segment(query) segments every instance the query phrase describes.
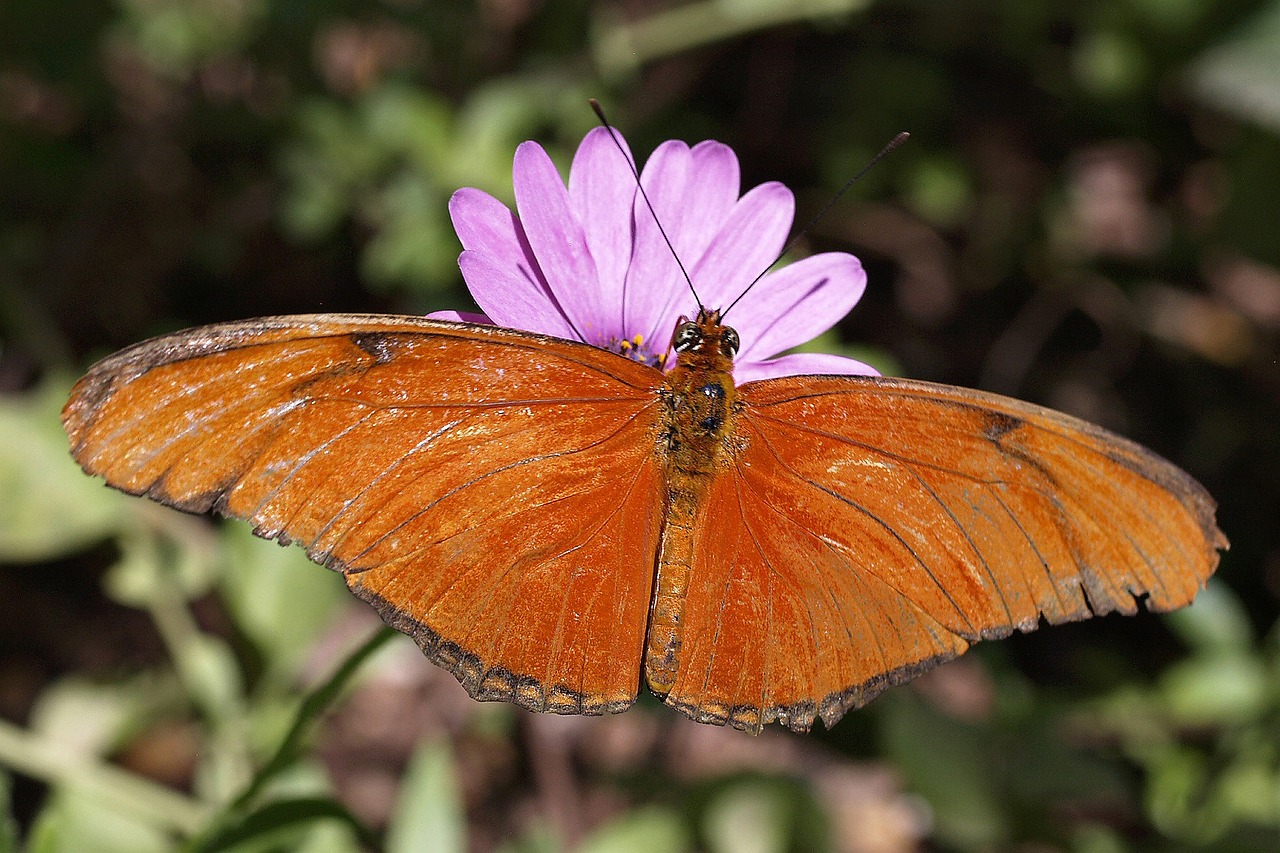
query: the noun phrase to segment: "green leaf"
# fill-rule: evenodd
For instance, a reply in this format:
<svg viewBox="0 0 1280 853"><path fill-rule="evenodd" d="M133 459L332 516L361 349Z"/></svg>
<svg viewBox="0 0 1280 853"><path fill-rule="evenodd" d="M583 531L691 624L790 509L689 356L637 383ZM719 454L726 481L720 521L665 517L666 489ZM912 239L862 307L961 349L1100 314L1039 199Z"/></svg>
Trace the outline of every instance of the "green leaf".
<svg viewBox="0 0 1280 853"><path fill-rule="evenodd" d="M189 637L178 652L179 658L176 662L185 687L199 707L211 716L219 709L229 712L243 704L243 691L242 676L230 646L223 639L207 634L196 634Z"/></svg>
<svg viewBox="0 0 1280 853"><path fill-rule="evenodd" d="M292 725L275 754L256 775L253 782L235 803L241 806L251 801L258 791L276 775L295 763L304 750L304 740L311 727L336 700L349 681L368 658L392 638L401 635L389 628L381 628L349 655L327 680L308 694L301 703Z"/></svg>
<svg viewBox="0 0 1280 853"><path fill-rule="evenodd" d="M192 843L192 850L205 850L209 839L216 839L230 827L240 825L258 797L270 783L293 768L304 754L307 738L312 726L333 703L364 662L390 639L400 635L387 627L378 631L348 656L329 678L306 696L300 704L291 726L273 755L255 775L246 787L211 823L207 832Z"/></svg>
<svg viewBox="0 0 1280 853"><path fill-rule="evenodd" d="M84 475L70 456L67 439L61 428L58 415L70 387L64 382L48 381L37 391L25 395L0 397L0 560L15 562L47 560L73 553L110 535L123 518L124 496L105 487L101 481Z"/></svg>
<svg viewBox="0 0 1280 853"><path fill-rule="evenodd" d="M578 853L677 853L693 849L688 830L678 815L666 808L648 808L638 810L618 818L593 832L578 848Z"/></svg>
<svg viewBox="0 0 1280 853"><path fill-rule="evenodd" d="M127 523L116 537L122 554L104 578L104 591L118 603L146 610L161 601L176 604L204 595L213 583L216 572L216 542L212 536L212 528L203 520L135 500L131 504Z"/></svg>
<svg viewBox="0 0 1280 853"><path fill-rule="evenodd" d="M962 847L1001 848L1007 843L1008 817L1000 796L997 772L991 761L1000 751L994 750L988 730L939 713L906 691L891 692L876 701L885 753L894 760L912 788L930 803L936 822L936 832L939 838Z"/></svg>
<svg viewBox="0 0 1280 853"><path fill-rule="evenodd" d="M1163 616L1167 623L1189 647L1199 651L1210 653L1244 653L1253 648L1255 641L1251 620L1238 596L1224 583L1216 578L1211 578L1205 589L1198 594L1193 604Z"/></svg>
<svg viewBox="0 0 1280 853"><path fill-rule="evenodd" d="M912 207L922 216L931 222L942 227L954 227L962 222L968 213L974 194L970 179L962 162L951 156L938 155L931 157L921 158L910 175L911 183L909 190Z"/></svg>
<svg viewBox="0 0 1280 853"><path fill-rule="evenodd" d="M533 823L523 834L516 839L500 845L497 849L497 853L565 853L563 844L560 840L558 835L544 820Z"/></svg>
<svg viewBox="0 0 1280 853"><path fill-rule="evenodd" d="M371 284L385 286L400 282L411 283L419 291L442 291L457 279L457 243L447 218L447 193L430 183L419 173L403 172L388 181L376 196L376 236L369 242L362 260L362 271Z"/></svg>
<svg viewBox="0 0 1280 853"><path fill-rule="evenodd" d="M1099 98L1116 98L1133 96L1145 87L1150 74L1142 44L1126 32L1102 28L1084 35L1075 49L1072 63L1076 78L1083 88Z"/></svg>
<svg viewBox="0 0 1280 853"><path fill-rule="evenodd" d="M151 63L154 69L179 78L186 75L200 59L228 53L244 44L256 30L269 5L261 0L252 0L229 5L207 2L175 2L171 0L123 0L118 4L122 10L121 20L116 25L118 37L125 39Z"/></svg>
<svg viewBox="0 0 1280 853"><path fill-rule="evenodd" d="M1244 23L1236 34L1206 52L1191 65L1190 74L1192 88L1202 101L1218 109L1228 110L1242 118L1280 132L1280 2L1274 0Z"/></svg>
<svg viewBox="0 0 1280 853"><path fill-rule="evenodd" d="M387 833L386 853L463 853L467 850L465 819L450 748L445 741L435 741L422 744L416 752L404 777L392 821Z"/></svg>
<svg viewBox="0 0 1280 853"><path fill-rule="evenodd" d="M1266 709L1271 680L1267 669L1260 660L1246 655L1212 655L1181 662L1167 669L1161 680L1160 689L1175 716L1184 724L1199 725L1209 724L1228 725L1256 720Z"/></svg>
<svg viewBox="0 0 1280 853"><path fill-rule="evenodd" d="M737 783L715 798L708 807L703 819L703 830L708 842L708 848L715 853L783 853L788 847L790 809L779 788L764 781Z"/></svg>
<svg viewBox="0 0 1280 853"><path fill-rule="evenodd" d="M361 106L363 123L373 139L400 155L409 157L427 174L438 173L449 150L453 130L451 109L444 100L422 89L391 85L372 92Z"/></svg>
<svg viewBox="0 0 1280 853"><path fill-rule="evenodd" d="M165 853L171 849L171 842L156 826L134 816L131 812L73 785L63 785L52 789L45 807L38 816L30 832L27 848L29 853L86 853Z"/></svg>
<svg viewBox="0 0 1280 853"><path fill-rule="evenodd" d="M219 575L219 589L237 625L259 647L270 666L282 672L291 672L349 596L339 574L322 568L309 560L301 548L283 547L252 535L249 525L229 524L224 527L220 539L223 549L223 570Z"/></svg>
<svg viewBox="0 0 1280 853"><path fill-rule="evenodd" d="M60 750L80 758L96 757L106 753L116 746L126 727L138 717L144 703L144 697L137 692L140 685L119 684L100 685L83 678L69 677L56 682L41 694L31 712L30 730L48 742L57 744Z"/></svg>

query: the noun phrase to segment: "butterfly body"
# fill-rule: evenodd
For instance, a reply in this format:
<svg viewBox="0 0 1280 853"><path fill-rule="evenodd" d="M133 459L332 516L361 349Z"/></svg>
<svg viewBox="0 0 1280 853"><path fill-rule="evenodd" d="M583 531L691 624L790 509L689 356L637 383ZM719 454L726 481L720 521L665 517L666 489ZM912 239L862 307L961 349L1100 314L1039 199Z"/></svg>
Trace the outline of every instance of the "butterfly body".
<svg viewBox="0 0 1280 853"><path fill-rule="evenodd" d="M701 312L694 322L681 321L672 339L679 361L662 383L661 394L665 421L660 449L664 470L665 512L649 619L644 667L646 683L658 695L667 696L679 670L683 631L681 621L694 558L693 524L704 501L709 482L732 454L733 418L736 393L732 375L732 348L725 339L726 332L737 334L721 324L718 312Z"/></svg>
<svg viewBox="0 0 1280 853"><path fill-rule="evenodd" d="M733 385L735 334L711 311L676 329L677 365L668 373L584 344L494 327L379 315L317 315L258 319L181 332L134 346L96 364L74 389L62 416L76 461L117 488L193 512L215 511L250 522L259 535L302 545L312 559L343 573L348 586L478 698L510 701L532 710L592 714L623 711L645 681L665 702L695 720L755 731L773 720L804 731L820 716L828 726L884 689L963 653L975 641L1115 611L1167 610L1187 604L1214 570L1226 540L1215 524L1213 500L1189 475L1142 447L1075 418L995 394L907 380L842 376L791 376Z"/></svg>

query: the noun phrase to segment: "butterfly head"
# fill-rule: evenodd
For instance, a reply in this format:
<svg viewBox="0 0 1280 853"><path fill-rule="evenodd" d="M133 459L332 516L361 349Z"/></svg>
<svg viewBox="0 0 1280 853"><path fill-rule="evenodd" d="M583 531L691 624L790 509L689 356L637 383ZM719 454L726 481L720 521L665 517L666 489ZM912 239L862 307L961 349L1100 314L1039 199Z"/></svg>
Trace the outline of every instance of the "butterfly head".
<svg viewBox="0 0 1280 853"><path fill-rule="evenodd" d="M681 318L674 330L670 348L685 358L695 357L723 359L731 363L740 348L740 338L736 330L722 323L720 310L700 308L696 319Z"/></svg>

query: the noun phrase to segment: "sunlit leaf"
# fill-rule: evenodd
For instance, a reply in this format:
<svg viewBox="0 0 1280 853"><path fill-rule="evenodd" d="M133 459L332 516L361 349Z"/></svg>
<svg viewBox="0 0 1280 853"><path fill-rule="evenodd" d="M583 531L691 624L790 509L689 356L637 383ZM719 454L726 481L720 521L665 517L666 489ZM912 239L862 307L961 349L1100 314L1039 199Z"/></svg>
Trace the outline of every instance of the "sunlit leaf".
<svg viewBox="0 0 1280 853"><path fill-rule="evenodd" d="M1191 647L1209 653L1246 652L1253 647L1254 639L1250 618L1238 596L1225 584L1216 578L1211 578L1205 589L1199 593L1192 605L1168 614L1164 617L1172 629Z"/></svg>
<svg viewBox="0 0 1280 853"><path fill-rule="evenodd" d="M47 560L75 552L111 534L123 516L126 497L85 476L70 457L67 439L60 426L58 414L69 390L70 384L52 380L34 392L25 395L0 397L0 559L12 562Z"/></svg>
<svg viewBox="0 0 1280 853"><path fill-rule="evenodd" d="M1178 663L1168 669L1161 679L1161 691L1176 718L1186 724L1233 724L1257 719L1267 706L1268 692L1274 689L1267 669L1258 659L1245 655L1214 655L1196 658Z"/></svg>
<svg viewBox="0 0 1280 853"><path fill-rule="evenodd" d="M103 755L116 746L121 738L148 710L155 696L148 681L121 682L110 684L99 684L80 677L67 677L54 683L42 693L31 711L29 727L33 732L64 751L66 755L84 758Z"/></svg>
<svg viewBox="0 0 1280 853"><path fill-rule="evenodd" d="M451 750L445 741L425 742L418 748L402 781L395 812L387 833L386 853L464 853L467 849L465 821Z"/></svg>
<svg viewBox="0 0 1280 853"><path fill-rule="evenodd" d="M1280 132L1280 2L1273 0L1243 24L1235 34L1209 50L1193 63L1189 71L1192 88L1204 102L1216 108L1228 110L1245 119Z"/></svg>
<svg viewBox="0 0 1280 853"><path fill-rule="evenodd" d="M193 522L203 528L203 522L183 516L173 516L171 533L131 522L116 538L122 555L104 577L103 590L117 602L144 610L169 596L189 601L207 592L216 575L216 554L214 541L205 529L196 530L191 527ZM137 504L130 509L139 513L151 514L152 508L144 504Z"/></svg>
<svg viewBox="0 0 1280 853"><path fill-rule="evenodd" d="M260 647L270 666L289 672L296 665L349 597L340 574L325 570L308 560L300 548L285 548L252 535L247 525L229 524L224 527L221 537L223 568L219 575L219 588L237 626Z"/></svg>
<svg viewBox="0 0 1280 853"><path fill-rule="evenodd" d="M652 807L638 810L614 820L599 828L585 839L577 849L579 853L678 853L692 849L689 833L679 816L667 809ZM741 848L744 852L749 848Z"/></svg>
<svg viewBox="0 0 1280 853"><path fill-rule="evenodd" d="M703 831L710 849L716 853L781 853L788 849L790 808L777 787L760 782L736 784L718 795L708 807L703 819Z"/></svg>
<svg viewBox="0 0 1280 853"><path fill-rule="evenodd" d="M54 788L30 831L27 846L28 853L163 853L173 850L171 842L159 829L121 809L117 803L107 803L98 798L71 785Z"/></svg>

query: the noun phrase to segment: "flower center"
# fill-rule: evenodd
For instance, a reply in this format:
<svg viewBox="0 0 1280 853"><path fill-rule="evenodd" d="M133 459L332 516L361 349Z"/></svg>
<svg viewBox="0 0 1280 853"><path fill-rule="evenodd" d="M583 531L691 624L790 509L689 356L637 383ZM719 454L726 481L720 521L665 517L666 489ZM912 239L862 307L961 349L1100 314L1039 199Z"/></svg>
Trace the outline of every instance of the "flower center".
<svg viewBox="0 0 1280 853"><path fill-rule="evenodd" d="M651 366L661 368L665 365L667 352L654 353L642 335L638 334L630 339L609 338L601 347L641 363Z"/></svg>

